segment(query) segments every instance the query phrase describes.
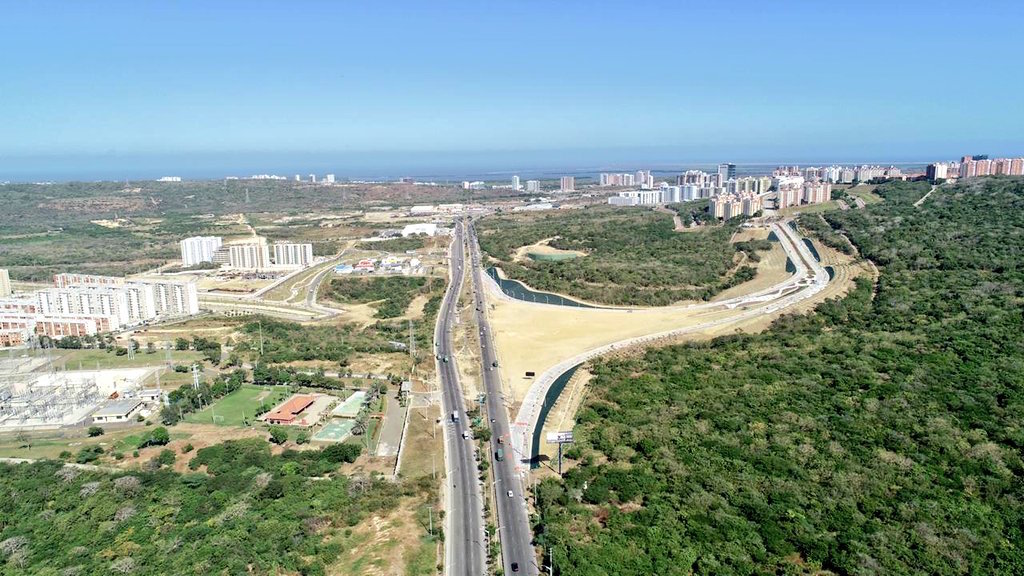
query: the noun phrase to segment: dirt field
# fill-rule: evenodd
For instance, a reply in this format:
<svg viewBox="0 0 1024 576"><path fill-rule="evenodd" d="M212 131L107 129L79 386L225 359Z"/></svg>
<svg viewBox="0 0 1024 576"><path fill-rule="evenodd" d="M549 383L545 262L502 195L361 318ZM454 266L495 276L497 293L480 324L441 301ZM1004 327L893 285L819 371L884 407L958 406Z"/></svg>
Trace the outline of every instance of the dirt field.
<svg viewBox="0 0 1024 576"><path fill-rule="evenodd" d="M433 474L436 470L438 479L443 475L444 469L442 432L436 421L441 415L440 407L435 405L425 408L414 408L410 410L408 426L406 433L405 444L402 450L400 474L407 479Z"/></svg>
<svg viewBox="0 0 1024 576"><path fill-rule="evenodd" d="M343 531L338 541L344 551L340 559L326 570L327 575L350 576L394 576L435 574L440 555L440 545L427 539L427 530L420 522L421 512L429 505L421 499L406 498L394 511L386 515L374 515L351 529ZM435 531L438 525L435 510L433 519Z"/></svg>
<svg viewBox="0 0 1024 576"><path fill-rule="evenodd" d="M548 243L556 238L547 238L534 244L523 246L517 249L514 254L513 261L521 262L529 260L529 255L532 254L573 257L581 257L586 256L586 253L573 250L563 250L552 247Z"/></svg>
<svg viewBox="0 0 1024 576"><path fill-rule="evenodd" d="M713 298L712 301L718 301L730 299L764 289L783 281L791 275L786 269L786 253L778 243L773 243L773 247L768 252L760 252L761 260L756 264L757 274L755 278L749 281L725 290Z"/></svg>

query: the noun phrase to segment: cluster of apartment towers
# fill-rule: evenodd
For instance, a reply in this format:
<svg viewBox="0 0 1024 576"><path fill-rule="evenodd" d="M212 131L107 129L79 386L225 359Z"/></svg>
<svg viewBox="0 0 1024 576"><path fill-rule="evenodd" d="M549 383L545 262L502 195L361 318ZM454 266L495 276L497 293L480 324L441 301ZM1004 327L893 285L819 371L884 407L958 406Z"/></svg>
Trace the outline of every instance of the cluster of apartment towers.
<svg viewBox="0 0 1024 576"><path fill-rule="evenodd" d="M115 277L64 273L55 275L53 287L15 295L11 292L9 281L0 282L0 346L18 346L26 343L34 336L45 336L55 339L71 336L91 336L168 318L198 314L199 308L196 281L169 281L131 280ZM7 281L7 270L0 270L0 277Z"/></svg>
<svg viewBox="0 0 1024 576"><path fill-rule="evenodd" d="M698 170L690 170L677 176L675 186L663 181L656 189L650 171L640 171L635 174L601 174L600 180L601 186L640 186L639 190L622 191L608 199L609 205L620 206L655 205L708 199L710 213L713 217L727 219L741 215L752 216L764 209L764 201L770 192L776 192L776 208L827 202L831 196L831 183L843 181L846 169L837 166L825 168L807 168L802 171L796 166L779 167L769 176L736 177L736 164L719 164L716 174ZM850 169L849 181L853 181L861 170L866 178L869 172L880 177L899 168L865 167Z"/></svg>
<svg viewBox="0 0 1024 576"><path fill-rule="evenodd" d="M307 267L313 263L312 243L279 242L268 245L266 238L254 237L243 242L224 244L222 237L212 236L198 236L184 239L180 243L182 263L183 268L192 268L207 263L227 266L239 270L262 271L294 269Z"/></svg>

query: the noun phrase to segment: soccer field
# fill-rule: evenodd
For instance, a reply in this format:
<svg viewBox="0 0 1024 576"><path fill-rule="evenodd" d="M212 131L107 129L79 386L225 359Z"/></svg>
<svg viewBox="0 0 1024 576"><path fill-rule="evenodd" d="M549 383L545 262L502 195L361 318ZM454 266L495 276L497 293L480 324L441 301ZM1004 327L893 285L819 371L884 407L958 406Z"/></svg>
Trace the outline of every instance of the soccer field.
<svg viewBox="0 0 1024 576"><path fill-rule="evenodd" d="M250 422L254 421L256 413L261 404L271 408L289 396L289 390L285 387L267 387L252 385L243 385L242 388L218 400L211 406L186 416L185 421L196 423L210 423L226 426L242 426L245 418Z"/></svg>

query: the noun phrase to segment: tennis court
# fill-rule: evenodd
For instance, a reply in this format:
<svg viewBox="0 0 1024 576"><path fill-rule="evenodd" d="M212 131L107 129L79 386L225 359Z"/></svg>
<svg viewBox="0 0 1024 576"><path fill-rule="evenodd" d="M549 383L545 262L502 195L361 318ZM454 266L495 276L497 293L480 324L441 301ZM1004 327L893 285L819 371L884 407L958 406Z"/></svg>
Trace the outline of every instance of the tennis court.
<svg viewBox="0 0 1024 576"><path fill-rule="evenodd" d="M345 418L353 418L357 417L364 401L367 392L360 390L355 392L332 410L332 415Z"/></svg>
<svg viewBox="0 0 1024 576"><path fill-rule="evenodd" d="M355 420L330 420L322 429L315 433L312 439L315 441L326 442L341 442L347 439L351 435L351 431L355 424Z"/></svg>

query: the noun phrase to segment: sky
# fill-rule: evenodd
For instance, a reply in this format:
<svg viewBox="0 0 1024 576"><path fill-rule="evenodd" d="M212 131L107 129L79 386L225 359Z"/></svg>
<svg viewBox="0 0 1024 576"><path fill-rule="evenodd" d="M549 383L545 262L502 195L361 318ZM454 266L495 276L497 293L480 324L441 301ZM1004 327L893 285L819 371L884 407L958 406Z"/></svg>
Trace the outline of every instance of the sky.
<svg viewBox="0 0 1024 576"><path fill-rule="evenodd" d="M926 161L972 153L1024 154L1022 3L1012 2L631 2L329 2L325 1L27 2L0 0L0 179L145 172L221 175L237 170L330 170L353 174L656 165L702 162Z"/></svg>

